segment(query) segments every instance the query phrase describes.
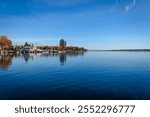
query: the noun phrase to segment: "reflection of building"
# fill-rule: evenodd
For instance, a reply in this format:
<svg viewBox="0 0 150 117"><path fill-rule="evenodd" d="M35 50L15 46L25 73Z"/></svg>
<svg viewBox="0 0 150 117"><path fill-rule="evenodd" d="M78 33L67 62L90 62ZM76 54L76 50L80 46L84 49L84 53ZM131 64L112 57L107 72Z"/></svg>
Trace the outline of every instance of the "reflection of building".
<svg viewBox="0 0 150 117"><path fill-rule="evenodd" d="M26 62L27 63L29 59L30 55L29 57L29 54L23 54L24 59Z"/></svg>
<svg viewBox="0 0 150 117"><path fill-rule="evenodd" d="M60 42L60 47L66 47L66 41L63 39L61 39Z"/></svg>
<svg viewBox="0 0 150 117"><path fill-rule="evenodd" d="M24 53L36 52L37 48L38 47L32 46L34 45L29 44L26 42L23 49L22 50L23 54Z"/></svg>
<svg viewBox="0 0 150 117"><path fill-rule="evenodd" d="M63 66L66 61L66 54L60 54L60 61Z"/></svg>
<svg viewBox="0 0 150 117"><path fill-rule="evenodd" d="M33 60L36 56L36 54L32 53L24 53L23 56L26 63L27 63L30 58Z"/></svg>

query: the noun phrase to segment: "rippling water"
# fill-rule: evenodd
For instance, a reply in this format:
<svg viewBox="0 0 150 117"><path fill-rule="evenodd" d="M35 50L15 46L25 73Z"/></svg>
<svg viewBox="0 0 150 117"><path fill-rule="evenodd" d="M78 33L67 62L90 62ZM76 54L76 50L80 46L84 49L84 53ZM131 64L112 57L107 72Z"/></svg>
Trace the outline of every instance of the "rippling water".
<svg viewBox="0 0 150 117"><path fill-rule="evenodd" d="M0 99L131 99L150 99L150 52L88 52L84 53L64 54L54 55L40 54L10 55L0 55Z"/></svg>

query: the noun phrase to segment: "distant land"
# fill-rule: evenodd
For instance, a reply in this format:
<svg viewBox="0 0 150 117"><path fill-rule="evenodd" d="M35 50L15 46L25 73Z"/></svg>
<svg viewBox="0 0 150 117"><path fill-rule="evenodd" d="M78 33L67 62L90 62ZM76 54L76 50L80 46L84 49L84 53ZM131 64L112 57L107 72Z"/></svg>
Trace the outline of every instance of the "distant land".
<svg viewBox="0 0 150 117"><path fill-rule="evenodd" d="M150 51L150 49L109 49L111 50L107 49L109 50L87 50L90 51Z"/></svg>

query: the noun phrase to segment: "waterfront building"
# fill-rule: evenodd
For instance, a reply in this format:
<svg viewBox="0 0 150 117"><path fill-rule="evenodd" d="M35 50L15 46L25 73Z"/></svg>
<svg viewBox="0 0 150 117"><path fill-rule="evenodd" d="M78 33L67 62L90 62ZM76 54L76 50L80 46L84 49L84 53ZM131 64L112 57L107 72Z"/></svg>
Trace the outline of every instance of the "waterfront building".
<svg viewBox="0 0 150 117"><path fill-rule="evenodd" d="M28 44L27 41L22 49L22 52L25 53L32 53L37 51L37 47L35 46L32 45L34 44Z"/></svg>
<svg viewBox="0 0 150 117"><path fill-rule="evenodd" d="M67 45L65 40L63 39L61 39L60 42L60 47L66 47L66 45Z"/></svg>

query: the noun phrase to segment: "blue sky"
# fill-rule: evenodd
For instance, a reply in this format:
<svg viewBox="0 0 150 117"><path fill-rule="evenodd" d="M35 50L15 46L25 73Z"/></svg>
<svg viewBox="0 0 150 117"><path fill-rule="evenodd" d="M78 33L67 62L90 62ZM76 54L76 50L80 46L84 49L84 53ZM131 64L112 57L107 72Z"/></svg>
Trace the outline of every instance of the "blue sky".
<svg viewBox="0 0 150 117"><path fill-rule="evenodd" d="M138 48L150 48L150 0L0 0L0 35L6 35L12 40L14 45L24 44L26 41L30 43L34 43L36 45L58 45L61 38L64 38L70 46L82 46L89 49L115 49Z"/></svg>

